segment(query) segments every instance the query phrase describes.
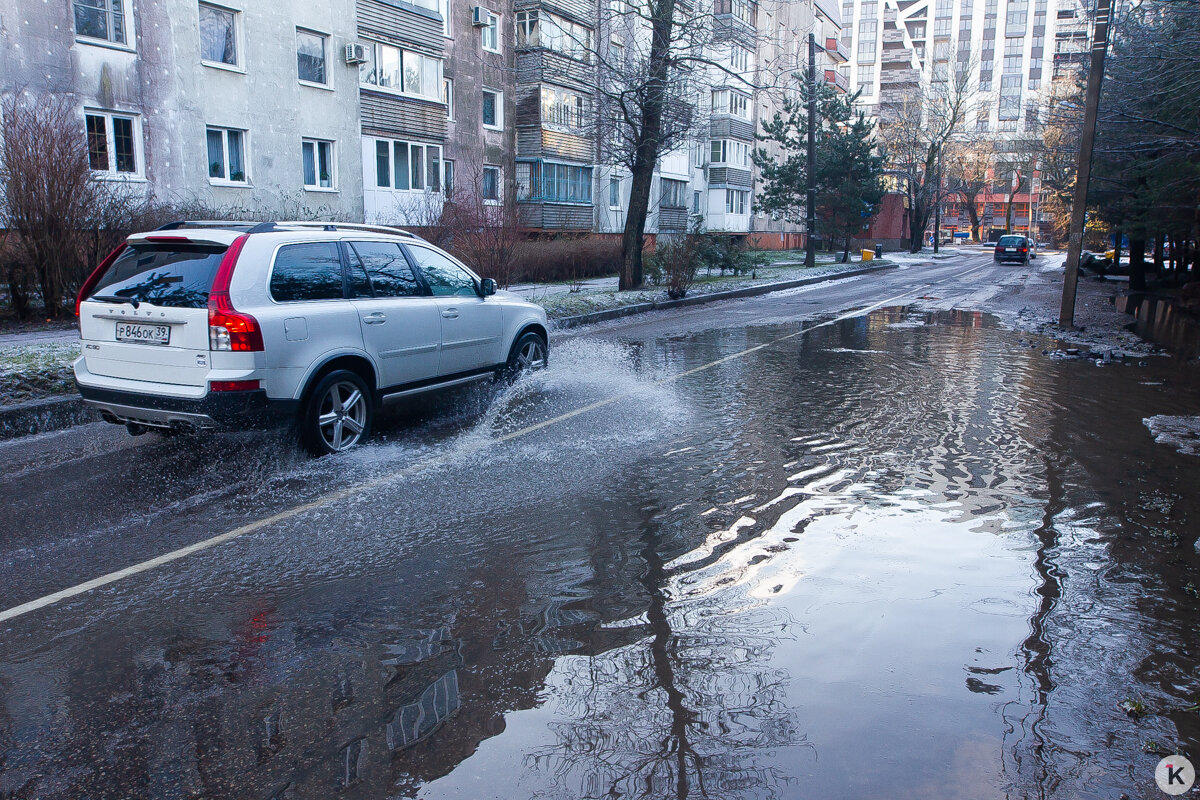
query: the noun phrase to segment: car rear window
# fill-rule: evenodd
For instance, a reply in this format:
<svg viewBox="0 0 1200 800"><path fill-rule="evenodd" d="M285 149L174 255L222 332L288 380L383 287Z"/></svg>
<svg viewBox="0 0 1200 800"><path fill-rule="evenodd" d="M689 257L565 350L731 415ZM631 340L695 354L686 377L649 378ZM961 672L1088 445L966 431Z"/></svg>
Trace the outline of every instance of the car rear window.
<svg viewBox="0 0 1200 800"><path fill-rule="evenodd" d="M999 240L998 244L1002 246L1020 246L1025 244L1025 241L1023 237L1015 236L1004 236Z"/></svg>
<svg viewBox="0 0 1200 800"><path fill-rule="evenodd" d="M109 298L169 307L190 308L206 307L214 278L227 247L223 245L183 244L158 245L138 243L128 246L102 276L89 298Z"/></svg>

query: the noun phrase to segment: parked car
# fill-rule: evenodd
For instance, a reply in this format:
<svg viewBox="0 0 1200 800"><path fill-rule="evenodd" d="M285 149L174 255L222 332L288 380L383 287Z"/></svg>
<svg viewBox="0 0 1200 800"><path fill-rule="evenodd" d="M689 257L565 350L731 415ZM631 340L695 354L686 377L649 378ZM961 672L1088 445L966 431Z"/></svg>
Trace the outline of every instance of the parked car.
<svg viewBox="0 0 1200 800"><path fill-rule="evenodd" d="M548 325L545 310L497 288L444 251L411 234L396 229L359 225L284 222L252 223L181 222L131 236L102 262L81 288L77 303L83 353L73 366L80 394L110 422L125 425L131 433L252 427L275 422L294 422L303 445L318 455L349 449L369 437L377 408L392 399L547 365Z"/></svg>
<svg viewBox="0 0 1200 800"><path fill-rule="evenodd" d="M1030 259L1036 259L1038 247L1037 242L1033 239L1025 236L1025 240Z"/></svg>
<svg viewBox="0 0 1200 800"><path fill-rule="evenodd" d="M1030 264L1030 250L1027 237L1016 235L1004 235L996 243L994 253L994 263L1011 263Z"/></svg>

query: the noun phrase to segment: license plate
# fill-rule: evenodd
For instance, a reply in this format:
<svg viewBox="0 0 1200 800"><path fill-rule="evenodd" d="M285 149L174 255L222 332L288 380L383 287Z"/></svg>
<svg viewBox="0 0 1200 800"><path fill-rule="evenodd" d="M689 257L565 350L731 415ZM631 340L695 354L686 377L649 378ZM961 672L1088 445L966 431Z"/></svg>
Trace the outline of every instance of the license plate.
<svg viewBox="0 0 1200 800"><path fill-rule="evenodd" d="M1016 248L1006 247L1004 252L1016 252Z"/></svg>
<svg viewBox="0 0 1200 800"><path fill-rule="evenodd" d="M115 339L121 342L132 342L159 345L165 345L169 343L170 325L154 325L116 322Z"/></svg>

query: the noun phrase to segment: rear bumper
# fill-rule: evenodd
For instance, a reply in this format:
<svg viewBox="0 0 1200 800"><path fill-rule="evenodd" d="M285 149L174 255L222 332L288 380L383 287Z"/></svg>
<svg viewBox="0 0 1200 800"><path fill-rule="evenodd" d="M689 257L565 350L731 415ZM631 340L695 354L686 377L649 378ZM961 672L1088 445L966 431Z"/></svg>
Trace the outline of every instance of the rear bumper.
<svg viewBox="0 0 1200 800"><path fill-rule="evenodd" d="M263 390L235 392L211 392L199 399L166 397L86 386L76 383L86 405L97 408L107 421L123 424L136 424L158 428L204 430L204 429L269 427L291 419L299 406L296 400L271 400Z"/></svg>

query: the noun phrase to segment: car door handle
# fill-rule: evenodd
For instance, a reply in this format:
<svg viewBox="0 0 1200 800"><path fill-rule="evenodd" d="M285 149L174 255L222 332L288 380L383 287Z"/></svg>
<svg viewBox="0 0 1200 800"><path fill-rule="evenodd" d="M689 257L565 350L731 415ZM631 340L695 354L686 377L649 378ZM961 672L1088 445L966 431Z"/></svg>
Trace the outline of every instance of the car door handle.
<svg viewBox="0 0 1200 800"><path fill-rule="evenodd" d="M454 319L458 317L458 308L448 308L441 311L441 317L449 319Z"/></svg>
<svg viewBox="0 0 1200 800"><path fill-rule="evenodd" d="M372 325L382 324L386 322L387 317L383 313L375 312L363 317L363 321L365 324Z"/></svg>

